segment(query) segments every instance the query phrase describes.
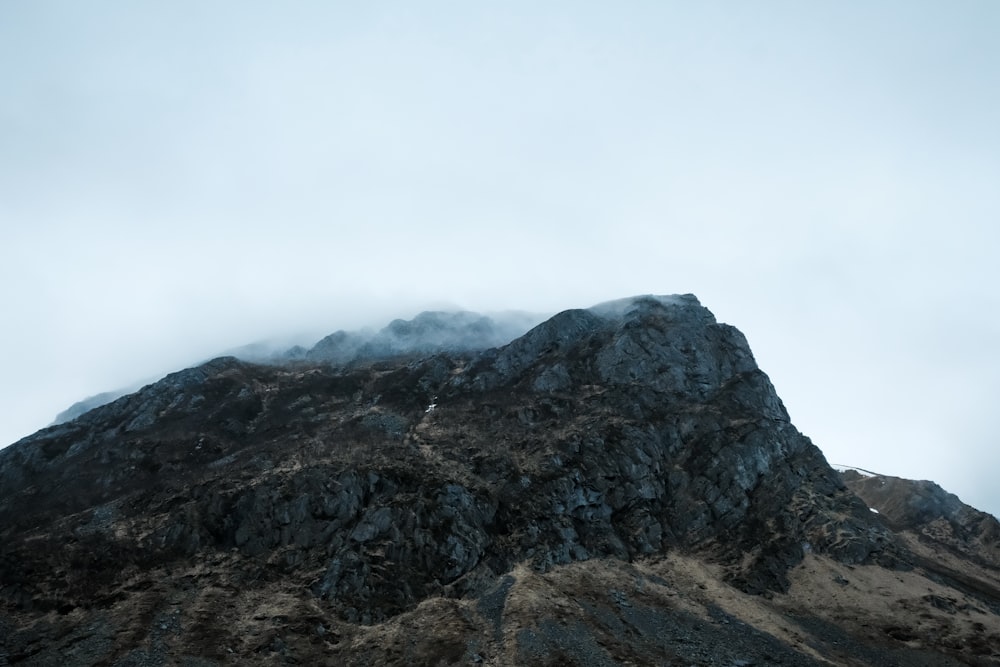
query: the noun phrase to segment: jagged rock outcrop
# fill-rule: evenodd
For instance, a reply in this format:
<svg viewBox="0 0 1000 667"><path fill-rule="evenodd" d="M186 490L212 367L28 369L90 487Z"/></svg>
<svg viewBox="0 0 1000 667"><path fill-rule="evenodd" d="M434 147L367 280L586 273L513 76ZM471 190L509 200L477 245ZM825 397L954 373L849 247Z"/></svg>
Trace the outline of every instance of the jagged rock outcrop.
<svg viewBox="0 0 1000 667"><path fill-rule="evenodd" d="M559 314L502 347L479 350L448 344L448 352L404 357L390 346L279 365L255 365L229 357L186 370L0 451L0 634L9 664L149 664L295 661L361 664L569 664L759 662L778 655L787 664L813 664L842 643L813 610L794 607L795 583L809 564L905 574L921 565L911 546L849 489L813 444L796 430L742 335L688 296L637 298ZM734 600L752 600L758 617L798 614L799 641L776 625L741 632L746 642L692 649L681 644L731 636L721 627L737 620ZM397 336L429 341L438 327L433 318L387 327ZM878 655L910 655L891 638L852 638ZM415 624L434 637L396 643ZM962 648L928 652L949 664ZM330 349L346 350L343 337L333 337ZM695 568L681 580L671 568ZM763 623L751 614L738 623Z"/></svg>

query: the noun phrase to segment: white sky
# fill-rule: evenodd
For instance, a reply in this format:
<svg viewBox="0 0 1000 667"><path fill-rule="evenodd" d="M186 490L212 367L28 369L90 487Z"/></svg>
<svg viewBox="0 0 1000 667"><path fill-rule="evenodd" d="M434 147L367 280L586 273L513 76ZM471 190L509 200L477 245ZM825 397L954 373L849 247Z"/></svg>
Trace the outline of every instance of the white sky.
<svg viewBox="0 0 1000 667"><path fill-rule="evenodd" d="M376 324L429 307L555 311L639 293L694 293L719 317L743 330L798 426L835 462L908 477L933 479L974 505L1000 514L999 410L1000 274L1000 2L981 1L539 2L173 2L5 0L0 8L0 442L9 443L46 425L56 413L85 396L148 379L261 337L305 334L309 342L338 328Z"/></svg>

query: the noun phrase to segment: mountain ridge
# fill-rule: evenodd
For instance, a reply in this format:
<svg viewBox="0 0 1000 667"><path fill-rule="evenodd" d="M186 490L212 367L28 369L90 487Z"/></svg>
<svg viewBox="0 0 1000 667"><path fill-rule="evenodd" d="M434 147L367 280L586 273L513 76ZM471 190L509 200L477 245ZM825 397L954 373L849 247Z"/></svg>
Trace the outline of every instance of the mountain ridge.
<svg viewBox="0 0 1000 667"><path fill-rule="evenodd" d="M234 348L214 358L233 357L254 363L279 364L305 360L342 365L354 362L368 362L406 355L423 355L449 351L474 351L502 345L522 334L540 320L540 316L518 311L509 311L487 315L465 310L427 310L419 313L410 320L397 318L378 330L365 328L349 331L341 329L320 339L309 348L297 344L290 346L264 342L253 343ZM82 399L56 415L50 426L70 421L91 410L137 390L148 383L102 392Z"/></svg>
<svg viewBox="0 0 1000 667"><path fill-rule="evenodd" d="M264 366L224 357L177 373L0 452L0 602L0 632L8 663L46 664L76 646L78 664L208 664L331 661L349 664L770 664L996 664L1000 633L1000 572L987 552L989 531L978 541L955 529L950 551L869 510L870 505L796 428L740 331L715 319L692 295L633 298L558 314L501 347L415 353L336 363L305 359ZM851 600L847 608L827 604L821 593ZM896 597L887 614L875 590Z"/></svg>

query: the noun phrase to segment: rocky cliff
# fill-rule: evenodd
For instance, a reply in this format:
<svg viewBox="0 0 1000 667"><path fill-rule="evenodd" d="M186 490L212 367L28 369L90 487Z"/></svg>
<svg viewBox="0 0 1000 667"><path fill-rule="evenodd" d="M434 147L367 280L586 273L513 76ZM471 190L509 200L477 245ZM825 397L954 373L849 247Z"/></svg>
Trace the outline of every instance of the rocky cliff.
<svg viewBox="0 0 1000 667"><path fill-rule="evenodd" d="M559 314L504 346L471 345L476 320L460 345L434 337L435 317L389 325L399 335L434 341L425 348L363 350L334 335L300 360L262 366L225 357L179 373L0 451L0 664L76 665L359 664L832 664L901 665L995 664L1000 657L1000 588L996 561L963 532L945 564L890 515L877 514L794 425L738 330L718 322L693 296L635 298ZM948 508L931 505L922 520Z"/></svg>

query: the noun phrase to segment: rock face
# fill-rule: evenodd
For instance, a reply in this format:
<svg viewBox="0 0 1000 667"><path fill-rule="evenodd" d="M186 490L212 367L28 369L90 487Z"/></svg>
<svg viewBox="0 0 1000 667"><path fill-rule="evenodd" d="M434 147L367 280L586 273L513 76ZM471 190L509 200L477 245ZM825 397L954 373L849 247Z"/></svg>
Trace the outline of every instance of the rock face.
<svg viewBox="0 0 1000 667"><path fill-rule="evenodd" d="M961 587L926 565L936 557L917 550L897 526L872 512L808 439L796 430L741 334L687 296L635 298L560 314L498 348L480 318L464 318L461 341L442 339L436 315L391 324L385 337L358 345L346 334L326 338L302 360L263 366L225 357L179 373L0 451L0 664L564 664L826 664L990 664L1000 656L1000 594L990 560L957 551L946 572L962 574ZM900 614L814 604L809 597L824 584L865 600L851 579L872 580L907 604L917 625L926 606L943 640L934 643L899 630ZM900 587L915 580L956 603L934 606ZM393 346L401 338L420 345Z"/></svg>

